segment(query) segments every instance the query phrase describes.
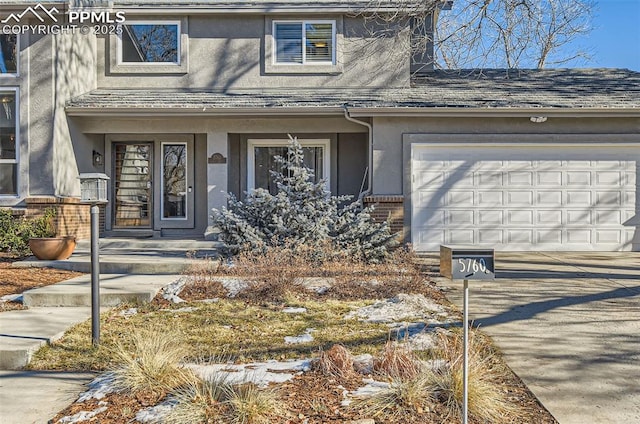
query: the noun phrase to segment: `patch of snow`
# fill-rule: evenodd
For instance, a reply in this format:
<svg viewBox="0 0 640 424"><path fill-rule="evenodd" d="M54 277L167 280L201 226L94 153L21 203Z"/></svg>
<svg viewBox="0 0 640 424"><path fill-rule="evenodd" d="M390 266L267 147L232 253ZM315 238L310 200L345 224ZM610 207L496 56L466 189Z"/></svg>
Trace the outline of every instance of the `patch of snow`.
<svg viewBox="0 0 640 424"><path fill-rule="evenodd" d="M185 301L178 296L182 291L188 282L188 277L180 277L180 278L164 287L162 290L162 297L167 300L173 303L181 303Z"/></svg>
<svg viewBox="0 0 640 424"><path fill-rule="evenodd" d="M18 294L10 294L0 297L0 302L22 302L22 294L20 293Z"/></svg>
<svg viewBox="0 0 640 424"><path fill-rule="evenodd" d="M387 323L400 321L410 318L421 318L433 320L438 316L446 313L445 309L440 305L420 294L414 295L400 294L393 298L377 302L373 305L367 306L351 312L345 316L345 319L357 318L366 322L377 323Z"/></svg>
<svg viewBox="0 0 640 424"><path fill-rule="evenodd" d="M166 312L179 313L188 313L196 311L200 309L201 308L193 307L182 307L184 308L174 309L162 309L160 310Z"/></svg>
<svg viewBox="0 0 640 424"><path fill-rule="evenodd" d="M381 392L383 392L391 388L391 384L384 381L378 381L366 378L361 380L366 385L359 387L354 391L350 393L351 397L362 399L374 396Z"/></svg>
<svg viewBox="0 0 640 424"><path fill-rule="evenodd" d="M228 293L228 297L232 298L236 296L241 292L249 287L249 283L244 279L240 278L226 277L217 277L212 279L213 281L217 281L221 283Z"/></svg>
<svg viewBox="0 0 640 424"><path fill-rule="evenodd" d="M302 285L306 289L314 292L321 295L327 292L335 283L335 278L325 277L306 277L302 278L297 278L294 280L294 284Z"/></svg>
<svg viewBox="0 0 640 424"><path fill-rule="evenodd" d="M285 344L297 344L306 343L310 342L314 340L313 336L310 334L316 330L312 328L307 328L305 333L299 336L287 336L284 338Z"/></svg>
<svg viewBox="0 0 640 424"><path fill-rule="evenodd" d="M165 416L171 412L178 404L177 400L173 399L169 399L155 406L146 408L137 412L135 419L139 422L143 423L148 424L160 423L164 421Z"/></svg>
<svg viewBox="0 0 640 424"><path fill-rule="evenodd" d="M436 343L435 334L434 332L426 332L424 333L420 333L410 337L407 343L413 351L424 351L429 350L435 347Z"/></svg>
<svg viewBox="0 0 640 424"><path fill-rule="evenodd" d="M362 374L371 374L373 371L373 355L369 354L356 355L358 356L353 357L353 362L355 370Z"/></svg>
<svg viewBox="0 0 640 424"><path fill-rule="evenodd" d="M306 313L307 311L307 309L303 307L297 307L299 308L293 307L287 307L282 310L283 313L295 314L299 314Z"/></svg>
<svg viewBox="0 0 640 424"><path fill-rule="evenodd" d="M119 315L125 317L133 316L138 314L138 309L136 308L130 308L120 312Z"/></svg>
<svg viewBox="0 0 640 424"><path fill-rule="evenodd" d="M185 365L202 378L206 380L212 380L217 378L221 378L226 382L232 384L238 384L247 382L251 382L261 387L265 387L270 383L282 383L291 380L294 376L310 370L311 368L311 360L279 361L272 360L270 361L246 364L217 364L203 365L191 364Z"/></svg>
<svg viewBox="0 0 640 424"><path fill-rule="evenodd" d="M107 410L107 406L103 406L93 411L81 411L71 416L67 416L63 417L56 422L58 423L77 423L85 421L89 421L97 415Z"/></svg>
<svg viewBox="0 0 640 424"><path fill-rule="evenodd" d="M80 395L77 402L83 402L91 399L95 399L99 400L103 398L108 394L112 393L116 391L115 381L115 377L113 373L105 373L98 377L93 380L89 385L89 390Z"/></svg>

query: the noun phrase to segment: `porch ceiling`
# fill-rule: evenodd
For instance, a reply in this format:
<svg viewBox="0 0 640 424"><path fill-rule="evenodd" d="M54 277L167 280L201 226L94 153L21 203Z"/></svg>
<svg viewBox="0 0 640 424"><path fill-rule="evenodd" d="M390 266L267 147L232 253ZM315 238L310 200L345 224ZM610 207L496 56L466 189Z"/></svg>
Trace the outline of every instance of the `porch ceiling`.
<svg viewBox="0 0 640 424"><path fill-rule="evenodd" d="M614 114L621 116L640 116L640 72L618 69L599 69L573 70L519 70L437 71L413 79L411 88L333 88L196 90L178 89L98 89L70 100L65 107L70 116L117 114L164 115L275 115L327 115L342 114L345 106L356 115L432 115L445 114L462 115L495 114L518 116L537 113L584 116L596 116Z"/></svg>

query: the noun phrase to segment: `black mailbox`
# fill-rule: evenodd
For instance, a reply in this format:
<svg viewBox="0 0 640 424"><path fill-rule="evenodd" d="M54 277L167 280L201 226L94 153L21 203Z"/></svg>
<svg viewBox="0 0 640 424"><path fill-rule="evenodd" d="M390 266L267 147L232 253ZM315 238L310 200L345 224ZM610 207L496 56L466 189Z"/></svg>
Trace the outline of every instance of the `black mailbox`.
<svg viewBox="0 0 640 424"><path fill-rule="evenodd" d="M495 280L495 256L494 249L480 248L469 246L454 246L440 245L440 272L442 276L456 280Z"/></svg>

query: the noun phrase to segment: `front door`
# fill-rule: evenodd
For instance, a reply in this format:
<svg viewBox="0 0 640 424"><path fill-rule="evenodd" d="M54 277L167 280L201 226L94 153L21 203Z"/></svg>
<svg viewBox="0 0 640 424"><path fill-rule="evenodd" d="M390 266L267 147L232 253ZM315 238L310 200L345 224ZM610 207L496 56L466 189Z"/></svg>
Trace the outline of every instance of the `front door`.
<svg viewBox="0 0 640 424"><path fill-rule="evenodd" d="M113 229L152 229L153 219L153 143L148 142L142 143L117 142L113 144L113 177L114 198Z"/></svg>

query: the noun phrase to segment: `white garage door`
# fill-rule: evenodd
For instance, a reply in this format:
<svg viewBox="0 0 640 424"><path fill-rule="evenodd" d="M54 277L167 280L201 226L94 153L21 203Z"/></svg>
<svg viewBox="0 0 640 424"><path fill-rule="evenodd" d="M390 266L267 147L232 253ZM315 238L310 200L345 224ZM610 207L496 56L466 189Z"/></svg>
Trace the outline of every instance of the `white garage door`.
<svg viewBox="0 0 640 424"><path fill-rule="evenodd" d="M602 251L631 250L635 230L630 221L636 214L636 171L639 157L638 150L631 147L531 145L525 147L512 145L454 145L414 144L412 148L412 243L417 251L437 251L440 244L469 244L494 247L499 250L597 250Z"/></svg>

